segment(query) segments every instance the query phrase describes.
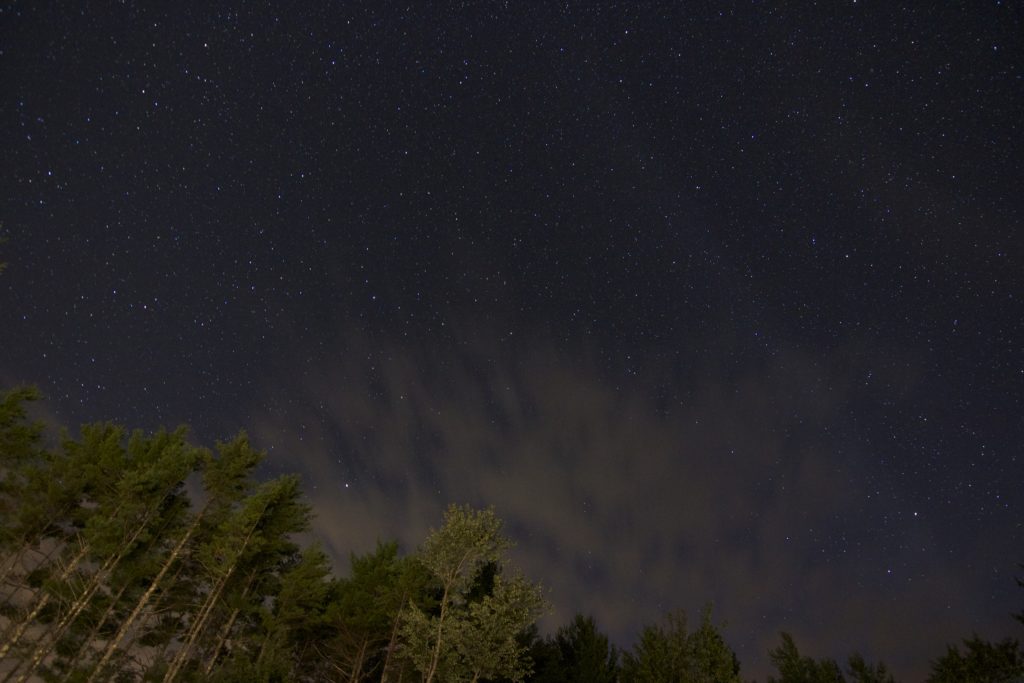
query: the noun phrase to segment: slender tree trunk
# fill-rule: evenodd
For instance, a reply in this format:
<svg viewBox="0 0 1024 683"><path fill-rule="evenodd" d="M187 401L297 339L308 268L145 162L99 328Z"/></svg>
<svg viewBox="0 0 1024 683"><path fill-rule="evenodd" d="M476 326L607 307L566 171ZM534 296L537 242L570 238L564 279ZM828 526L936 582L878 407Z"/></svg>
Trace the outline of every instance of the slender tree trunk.
<svg viewBox="0 0 1024 683"><path fill-rule="evenodd" d="M24 663L24 659L20 659L15 661L14 665L4 676L1 683L7 683L19 670Z"/></svg>
<svg viewBox="0 0 1024 683"><path fill-rule="evenodd" d="M221 580L208 595L195 619L190 626L186 639L182 646L176 653L163 679L164 683L171 683L189 656L196 639L205 626L207 620L222 592L224 584L233 572L235 565L231 565Z"/></svg>
<svg viewBox="0 0 1024 683"><path fill-rule="evenodd" d="M399 629L403 606L397 610L395 617L383 664L381 679L381 683L387 683L387 678L390 662L395 646ZM399 604L404 605L407 595L403 595L402 599Z"/></svg>
<svg viewBox="0 0 1024 683"><path fill-rule="evenodd" d="M258 668L262 663L266 654L268 647L272 634L268 633L264 638L263 642L260 649L256 662Z"/></svg>
<svg viewBox="0 0 1024 683"><path fill-rule="evenodd" d="M435 646L432 655L430 664L423 683L431 683L436 673L439 662L442 642L442 631L444 620L446 615L450 582L446 582L440 606L440 612L438 621Z"/></svg>
<svg viewBox="0 0 1024 683"><path fill-rule="evenodd" d="M99 575L103 573L102 567L90 580L82 594L72 603L72 607L47 633L40 636L39 641L30 659L28 670L16 679L17 683L23 683L34 671L50 652L52 648L91 600L93 596L100 586Z"/></svg>
<svg viewBox="0 0 1024 683"><path fill-rule="evenodd" d="M11 647L18 642L24 633L50 601L51 594L44 591L37 601L35 606L13 630L11 634L0 648L0 661L4 660ZM64 581L70 576L89 551L89 546L84 543L81 549L61 574L60 580Z"/></svg>
<svg viewBox="0 0 1024 683"><path fill-rule="evenodd" d="M26 544L15 559L15 564L29 551L35 552L42 556L35 566L37 567L48 562L54 554L64 547L64 542L57 542L49 551L44 553L26 542ZM14 585L10 592L5 595L3 599L4 603L9 603L20 589L29 587L22 585ZM14 574L13 565L2 580L4 582L13 583L12 575ZM41 589L37 589L32 591L33 597Z"/></svg>
<svg viewBox="0 0 1024 683"><path fill-rule="evenodd" d="M357 659L353 666L353 670L348 683L358 683L361 677L362 669L365 658L365 654L368 642L368 639L364 638L358 652Z"/></svg>
<svg viewBox="0 0 1024 683"><path fill-rule="evenodd" d="M142 615L139 625L122 649L130 652L140 637L145 634L145 629L152 616L160 614L162 607L162 601L166 594L162 592L155 600L154 604ZM164 660L166 652L172 642L172 638L166 638L157 651L147 658L148 666L142 667L148 670L154 666L156 662ZM185 565L179 564L174 573L168 582L168 586L174 586Z"/></svg>
<svg viewBox="0 0 1024 683"><path fill-rule="evenodd" d="M215 666L220 653L240 612L240 608L234 608L227 621L221 630L209 659L204 668L205 675L209 676Z"/></svg>
<svg viewBox="0 0 1024 683"><path fill-rule="evenodd" d="M108 643L100 661L89 678L87 683L94 683L120 643L135 621L145 608L159 586L161 581L169 569L177 560L198 527L202 517L201 513L196 518L185 534L175 547L157 575L135 605L132 611L122 623L114 637Z"/></svg>
<svg viewBox="0 0 1024 683"><path fill-rule="evenodd" d="M3 570L0 574L0 583L6 583L14 571L19 562L24 555L31 547L28 542L26 534L19 539L19 547L13 551L8 561L5 561ZM9 600L14 594L13 592L5 596L5 600Z"/></svg>
<svg viewBox="0 0 1024 683"><path fill-rule="evenodd" d="M219 599L228 581L234 572L258 525L263 513L261 513L248 532L233 562L224 575L210 594L190 630L187 639L175 656L163 679L164 683L171 683L177 675L190 654L196 639L205 626L206 622L216 603Z"/></svg>
<svg viewBox="0 0 1024 683"><path fill-rule="evenodd" d="M82 595L73 603L72 608L51 631L51 635L47 637L42 637L39 644L33 653L29 668L17 679L15 683L23 683L35 670L51 651L53 647L67 629L90 602L96 592L132 548L135 542L145 529L152 516L152 507L135 529L130 538L125 541L117 553L111 557L95 572Z"/></svg>
<svg viewBox="0 0 1024 683"><path fill-rule="evenodd" d="M100 630L105 624L116 607L121 598L129 587L127 583L121 587L121 588L110 603L102 616L97 622L75 656L71 660L68 665L68 670L63 679L65 682L70 680L78 664L90 648L90 644L96 639Z"/></svg>
<svg viewBox="0 0 1024 683"><path fill-rule="evenodd" d="M220 632L212 654L205 668L205 674L209 676L215 665L220 652L227 639L241 609L236 607L232 612L228 620L222 628ZM255 579L256 571L252 571L250 575L239 599L244 600L247 596Z"/></svg>

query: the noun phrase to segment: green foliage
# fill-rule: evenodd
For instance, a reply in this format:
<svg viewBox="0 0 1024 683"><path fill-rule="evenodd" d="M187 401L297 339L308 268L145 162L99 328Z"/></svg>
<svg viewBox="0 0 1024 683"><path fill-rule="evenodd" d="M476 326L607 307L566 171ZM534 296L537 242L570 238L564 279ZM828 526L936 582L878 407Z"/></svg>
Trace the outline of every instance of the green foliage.
<svg viewBox="0 0 1024 683"><path fill-rule="evenodd" d="M932 670L927 683L1019 683L1024 680L1024 656L1021 652L1017 641L1008 638L997 643L991 643L974 636L963 641L964 651L953 645L948 646L945 655L932 663Z"/></svg>
<svg viewBox="0 0 1024 683"><path fill-rule="evenodd" d="M838 665L834 660L828 659L817 661L810 657L801 656L791 635L785 632L781 633L782 645L769 652L769 657L781 676L777 679L769 677L769 683L844 683L844 678Z"/></svg>
<svg viewBox="0 0 1024 683"><path fill-rule="evenodd" d="M332 666L348 680L361 680L372 676L377 681L400 665L394 656L397 645L397 629L404 606L411 601L428 611L437 605L428 597L434 582L423 566L413 558L399 558L397 543L379 543L374 552L350 557L350 577L336 582L326 617L334 636L327 649L332 659Z"/></svg>
<svg viewBox="0 0 1024 683"><path fill-rule="evenodd" d="M429 535L416 558L434 579L440 597L436 611L426 612L422 606L411 603L404 610L402 623L403 655L421 675L424 681L474 681L484 678L502 677L515 681L521 680L528 671L525 646L516 638L539 615L543 604L539 588L519 577L505 579L500 572L504 553L510 543L501 533L501 523L492 509L478 511L466 506L451 505L445 513L443 526Z"/></svg>
<svg viewBox="0 0 1024 683"><path fill-rule="evenodd" d="M349 578L335 579L327 556L317 544L301 549L294 537L309 529L311 516L295 475L259 482L253 474L263 457L243 433L210 451L190 444L186 428L149 434L108 423L84 425L76 436L63 433L57 448L45 448L42 425L29 420L27 406L40 397L36 389L21 386L0 396L0 584L14 587L0 604L4 626L0 646L5 673L11 680L120 681L364 681L588 683L678 682L739 683L739 663L706 610L696 631L688 631L684 613L669 614L663 623L645 628L635 648L621 658L592 620L580 615L550 638L538 640L535 621L545 606L538 586L505 567L509 542L494 511L450 505L440 528L431 532L417 553L403 557L394 543L379 544L374 552L352 558ZM930 681L1024 683L1024 657L1014 639L991 643L974 636L933 662ZM783 632L781 645L769 653L782 683L895 683L885 666L851 655L844 673L835 661L801 656L792 638ZM194 506L184 482L202 480L201 506Z"/></svg>
<svg viewBox="0 0 1024 683"><path fill-rule="evenodd" d="M43 427L39 422L27 420L27 404L40 400L41 395L37 388L29 386L18 386L4 393L0 399L0 465L3 469L1 473L6 479L12 468L40 454L39 444Z"/></svg>
<svg viewBox="0 0 1024 683"><path fill-rule="evenodd" d="M882 663L878 663L873 665L865 661L859 653L856 653L848 659L848 668L850 679L853 683L895 683L893 676L889 673L886 666Z"/></svg>
<svg viewBox="0 0 1024 683"><path fill-rule="evenodd" d="M791 635L783 632L781 645L769 653L771 660L781 676L778 680L769 676L769 683L844 683L848 680L852 683L894 683L894 679L883 663L873 664L869 663L857 652L847 659L849 679L844 676L838 664L832 659L817 660L800 654Z"/></svg>
<svg viewBox="0 0 1024 683"><path fill-rule="evenodd" d="M739 683L739 664L734 652L727 645L718 630L711 621L711 610L707 607L703 612L700 627L692 633L687 632L685 613L680 612L667 615L664 625L656 625L645 628L635 649L623 657L622 680L629 683L733 683Z"/></svg>
<svg viewBox="0 0 1024 683"><path fill-rule="evenodd" d="M528 659L524 657L525 648L516 637L533 622L545 606L539 588L518 575L508 579L498 574L494 579L493 590L479 600L468 602L468 613L456 622L454 645L462 668L473 680L498 677L519 681L529 672Z"/></svg>
<svg viewBox="0 0 1024 683"><path fill-rule="evenodd" d="M42 428L40 423L27 420L27 404L40 399L39 391L32 387L23 386L7 391L0 399L0 519L11 520L21 516L21 508L28 500L35 472L43 455L40 445ZM0 526L0 549L16 548L27 531L23 525L7 523Z"/></svg>
<svg viewBox="0 0 1024 683"><path fill-rule="evenodd" d="M534 674L528 679L533 683L616 683L619 677L618 654L605 635L599 632L593 618L577 614L569 625L561 627L554 637L535 643L531 649L531 655L534 661Z"/></svg>

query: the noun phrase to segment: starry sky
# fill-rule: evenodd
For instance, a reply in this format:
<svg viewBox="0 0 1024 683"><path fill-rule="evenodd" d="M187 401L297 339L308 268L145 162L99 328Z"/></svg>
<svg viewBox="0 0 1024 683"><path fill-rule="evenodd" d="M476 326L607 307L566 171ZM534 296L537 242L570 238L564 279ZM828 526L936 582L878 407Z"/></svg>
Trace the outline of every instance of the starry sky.
<svg viewBox="0 0 1024 683"><path fill-rule="evenodd" d="M0 11L0 262L0 385L35 382L47 396L42 411L59 425L110 419L145 428L188 423L205 444L245 428L269 456L265 473L299 472L319 516L315 529L339 562L392 537L412 551L449 501L495 506L516 543L515 562L549 590L549 629L584 611L623 647L667 611L712 602L747 677L764 677L781 628L814 656L883 658L903 678L919 679L947 644L976 631L986 637L1022 636L1009 614L1024 602L1012 579L1024 557L1024 268L1021 255L1024 8L1012 2L934 3L514 3L490 1L459 3L3 3Z"/></svg>

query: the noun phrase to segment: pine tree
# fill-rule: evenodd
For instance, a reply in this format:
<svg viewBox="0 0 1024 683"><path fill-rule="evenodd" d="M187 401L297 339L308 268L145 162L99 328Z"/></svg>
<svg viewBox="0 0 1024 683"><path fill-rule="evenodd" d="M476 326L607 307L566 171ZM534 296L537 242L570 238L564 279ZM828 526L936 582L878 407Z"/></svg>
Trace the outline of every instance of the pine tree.
<svg viewBox="0 0 1024 683"><path fill-rule="evenodd" d="M174 681L185 664L193 658L197 639L210 626L211 618L236 576L244 576L247 565L255 564L259 567L268 567L279 558L282 553L294 549L294 545L286 536L305 530L309 521L309 508L299 500L298 478L286 476L262 484L218 528L213 536L198 552L199 560L208 572L208 587L199 609L192 616L190 625L162 680L166 682Z"/></svg>
<svg viewBox="0 0 1024 683"><path fill-rule="evenodd" d="M618 654L614 646L610 645L607 636L599 632L593 618L577 614L571 623L560 628L554 637L535 643L530 651L534 662L534 674L528 679L533 683L616 683L619 677Z"/></svg>
<svg viewBox="0 0 1024 683"><path fill-rule="evenodd" d="M817 661L812 658L801 655L791 635L785 632L781 634L782 644L769 653L770 658L780 675L779 679L769 677L769 683L845 683L842 673L838 665L834 660L828 659Z"/></svg>
<svg viewBox="0 0 1024 683"><path fill-rule="evenodd" d="M180 534L164 557L159 569L147 588L140 596L130 613L125 617L117 631L108 642L101 657L89 679L89 683L99 680L107 664L129 631L133 627L163 583L171 569L177 565L205 524L211 527L223 521L232 508L252 489L251 475L255 467L263 459L263 454L252 449L245 434L241 433L233 441L217 444L218 458L205 451L198 452L203 473L203 484L206 502L203 508Z"/></svg>
<svg viewBox="0 0 1024 683"><path fill-rule="evenodd" d="M99 566L88 578L83 588L73 597L67 610L38 642L27 665L16 681L22 683L35 671L52 650L55 644L88 606L96 594L108 586L110 577L133 552L149 543L154 532L164 524L166 514L177 509L176 500L181 494L185 479L198 463L198 451L187 444L185 428L172 432L160 431L150 437L136 431L129 439L123 455L126 469L117 483L114 500L106 501L117 514L105 515L96 514L89 518L84 534L86 541Z"/></svg>
<svg viewBox="0 0 1024 683"><path fill-rule="evenodd" d="M37 545L50 538L56 544L55 560L36 570L45 576L22 613L14 617L0 647L0 660L4 659L56 596L68 596L71 588L68 583L79 571L81 565L94 550L94 529L101 526L100 521L120 513L119 504L111 493L126 468L122 429L109 424L85 425L78 441L63 436L60 455L38 464L29 474L34 485L24 491L25 511L20 520L26 541ZM43 501L43 506L32 505L32 500ZM44 638L52 626L44 630ZM26 662L19 660L18 667Z"/></svg>
<svg viewBox="0 0 1024 683"><path fill-rule="evenodd" d="M963 641L963 652L955 645L948 646L945 655L932 663L932 669L927 681L933 683L1019 683L1024 679L1024 653L1020 652L1018 641L1008 638L996 643L985 641L976 635Z"/></svg>
<svg viewBox="0 0 1024 683"><path fill-rule="evenodd" d="M407 582L403 581L410 561L398 557L397 543L378 544L374 552L359 556L353 554L350 558L350 576L337 582L325 617L333 630L330 660L335 671L350 683L356 683L377 668L386 666L387 648L395 621L405 603L412 597L413 589L407 589Z"/></svg>

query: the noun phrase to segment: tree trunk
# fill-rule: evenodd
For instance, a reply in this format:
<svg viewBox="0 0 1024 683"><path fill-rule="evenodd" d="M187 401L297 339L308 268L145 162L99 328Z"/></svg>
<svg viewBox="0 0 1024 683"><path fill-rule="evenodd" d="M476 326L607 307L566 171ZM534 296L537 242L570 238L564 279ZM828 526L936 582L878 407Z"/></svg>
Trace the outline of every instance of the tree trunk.
<svg viewBox="0 0 1024 683"><path fill-rule="evenodd" d="M18 551L17 555L14 559L15 564L24 557L27 552L34 552L43 557L38 561L35 567L41 566L49 561L55 553L64 547L64 542L57 542L48 552L44 553L31 545L26 541L24 547ZM3 602L8 603L12 600L15 594L22 588L32 588L22 585L14 585L11 591L4 596ZM13 564L3 577L2 582L13 583L12 575L14 575ZM32 591L33 595L37 594L38 590Z"/></svg>
<svg viewBox="0 0 1024 683"><path fill-rule="evenodd" d="M352 673L349 680L349 683L357 683L360 679L363 665L365 658L365 654L368 643L368 639L364 638L358 652L356 662L354 663Z"/></svg>
<svg viewBox="0 0 1024 683"><path fill-rule="evenodd" d="M234 572L262 517L262 512L248 532L233 562L207 599L195 621L190 629L186 641L176 654L163 679L164 683L171 683L177 675L188 657L198 635L202 631L209 616L220 597L228 581Z"/></svg>
<svg viewBox="0 0 1024 683"><path fill-rule="evenodd" d="M433 678L436 673L439 662L442 642L442 629L447 610L448 598L450 583L446 583L441 601L437 629L436 640L430 664L428 671L424 679L424 683L432 683Z"/></svg>
<svg viewBox="0 0 1024 683"><path fill-rule="evenodd" d="M153 508L150 508L127 540L123 544L116 554L111 557L95 572L82 596L75 600L70 611L65 615L51 632L51 637L42 637L39 644L33 653L29 667L15 682L23 683L35 670L46 657L66 630L89 603L96 592L131 549L135 542L145 529L152 516Z"/></svg>
<svg viewBox="0 0 1024 683"><path fill-rule="evenodd" d="M204 628L207 620L222 592L225 584L233 573L235 565L231 565L221 580L210 593L190 627L187 637L181 648L176 653L163 679L164 683L170 683L175 678L188 657L198 635Z"/></svg>
<svg viewBox="0 0 1024 683"><path fill-rule="evenodd" d="M240 608L235 608L232 611L226 623L222 628L214 647L211 655L204 669L206 676L209 676L215 666L220 653L240 612Z"/></svg>
<svg viewBox="0 0 1024 683"><path fill-rule="evenodd" d="M222 628L219 635L212 654L205 669L206 676L209 676L215 665L220 652L227 639L241 609L236 607L232 612L228 620ZM254 570L250 575L240 597L243 601L247 596L249 591L255 579L256 573Z"/></svg>
<svg viewBox="0 0 1024 683"><path fill-rule="evenodd" d="M385 659L383 663L381 678L381 683L387 683L387 677L391 659L395 646L399 629L403 607L400 607L396 613L390 638L386 650ZM404 593L402 599L399 604L404 605L407 596Z"/></svg>
<svg viewBox="0 0 1024 683"><path fill-rule="evenodd" d="M8 561L5 562L4 568L0 574L0 584L6 583L14 572L17 565L26 552L33 547L29 544L25 534L19 540L17 549L13 551ZM5 602L9 601L17 591L19 587L15 587L13 591L5 596Z"/></svg>
<svg viewBox="0 0 1024 683"><path fill-rule="evenodd" d="M94 683L126 634L152 597L166 573L179 557L182 551L198 527L202 517L201 513L193 522L186 533L175 547L157 575L140 598L130 614L122 623L114 637L108 643L100 661L89 678L87 683Z"/></svg>
<svg viewBox="0 0 1024 683"><path fill-rule="evenodd" d="M149 621L152 616L160 614L162 605L161 605L164 595L162 592L155 600L153 605L141 616L141 621L138 627L122 649L130 652L139 638L144 634L144 630ZM153 653L148 658L148 666L142 667L145 669L151 668L159 661L163 661L167 650L170 646L172 639L168 637L159 648L159 650ZM174 586L185 565L179 564L168 583L169 586Z"/></svg>
<svg viewBox="0 0 1024 683"><path fill-rule="evenodd" d="M103 614L84 641L78 652L71 660L68 665L68 670L63 679L65 682L69 681L74 672L75 668L82 659L91 644L97 637L100 630L113 612L121 598L129 586L127 582L119 591Z"/></svg>
<svg viewBox="0 0 1024 683"><path fill-rule="evenodd" d="M44 591L29 614L14 628L12 633L0 648L0 661L4 660L11 647L18 642L26 630L34 621L40 612L46 607L50 600L51 594ZM76 568L89 551L89 545L83 545L79 552L64 570L60 577L61 582L66 580Z"/></svg>
<svg viewBox="0 0 1024 683"><path fill-rule="evenodd" d="M103 572L102 567L91 579L82 595L73 602L72 607L48 632L40 636L39 641L30 659L28 670L16 679L16 683L23 683L34 671L50 652L52 648L89 602L101 584L99 577Z"/></svg>

